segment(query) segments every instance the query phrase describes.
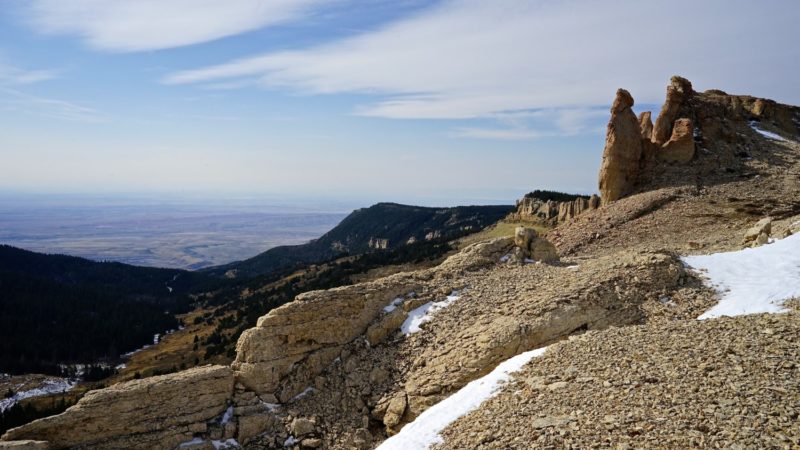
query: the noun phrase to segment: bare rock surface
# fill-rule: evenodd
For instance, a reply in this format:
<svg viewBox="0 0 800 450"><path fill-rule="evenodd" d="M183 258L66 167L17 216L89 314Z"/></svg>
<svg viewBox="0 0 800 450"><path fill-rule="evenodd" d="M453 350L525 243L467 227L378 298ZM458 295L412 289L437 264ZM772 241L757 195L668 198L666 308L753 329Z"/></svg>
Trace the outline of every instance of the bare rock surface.
<svg viewBox="0 0 800 450"><path fill-rule="evenodd" d="M48 441L53 449L78 447L88 449L136 449L173 448L180 443L192 439L193 433L205 431L207 421L223 413L233 390L233 374L229 367L221 366L204 366L172 374L125 382L103 389L88 392L78 403L61 414L34 421L21 427L10 430L3 435L3 440L16 440L29 439Z"/></svg>

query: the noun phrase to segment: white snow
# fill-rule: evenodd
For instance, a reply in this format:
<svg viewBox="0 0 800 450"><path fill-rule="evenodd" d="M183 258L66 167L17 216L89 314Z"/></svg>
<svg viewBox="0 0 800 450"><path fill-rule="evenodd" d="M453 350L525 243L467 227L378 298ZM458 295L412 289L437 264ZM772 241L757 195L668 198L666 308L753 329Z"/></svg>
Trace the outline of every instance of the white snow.
<svg viewBox="0 0 800 450"><path fill-rule="evenodd" d="M178 449L182 448L186 448L195 445L201 444L205 441L200 437L196 437L191 440L180 443L177 447Z"/></svg>
<svg viewBox="0 0 800 450"><path fill-rule="evenodd" d="M134 350L126 353L120 356L123 358L128 358L135 354L136 353L151 347L151 345L144 345L144 346L138 349Z"/></svg>
<svg viewBox="0 0 800 450"><path fill-rule="evenodd" d="M784 301L800 296L800 234L795 234L771 244L732 252L686 257L682 258L685 263L692 268L703 272L709 279L720 295L720 302L698 318L702 319L760 313L778 313L786 311L782 305Z"/></svg>
<svg viewBox="0 0 800 450"><path fill-rule="evenodd" d="M267 411L275 413L278 409L280 409L281 405L277 403L271 403L263 402L262 400L261 404Z"/></svg>
<svg viewBox="0 0 800 450"><path fill-rule="evenodd" d="M229 406L224 413L220 421L221 424L227 424L231 419L233 415L233 406Z"/></svg>
<svg viewBox="0 0 800 450"><path fill-rule="evenodd" d="M305 388L302 392L298 394L291 399L290 398L289 402L293 402L298 400L308 395L313 392L314 392L315 389L313 387L309 386L310 387Z"/></svg>
<svg viewBox="0 0 800 450"><path fill-rule="evenodd" d="M438 302L428 302L410 311L406 319L402 325L401 330L406 336L421 331L420 325L433 319L432 314L447 307L460 298L459 291L454 291L443 300Z"/></svg>
<svg viewBox="0 0 800 450"><path fill-rule="evenodd" d="M788 141L780 135L764 130L760 129L757 122L750 121L751 128L763 136L767 137L767 138L779 141Z"/></svg>
<svg viewBox="0 0 800 450"><path fill-rule="evenodd" d="M33 389L17 392L11 398L4 398L0 400L0 412L3 412L8 409L21 400L28 398L66 392L77 386L77 381L68 379L56 378L44 380L41 386Z"/></svg>
<svg viewBox="0 0 800 450"><path fill-rule="evenodd" d="M510 253L502 256L499 260L501 263L505 263L509 261L512 255Z"/></svg>
<svg viewBox="0 0 800 450"><path fill-rule="evenodd" d="M394 311L404 300L402 297L398 297L394 299L393 299L389 304L382 309L386 313L390 313Z"/></svg>
<svg viewBox="0 0 800 450"><path fill-rule="evenodd" d="M240 444L236 440L231 438L224 441L220 440L212 440L211 442L215 449L216 450L240 448Z"/></svg>
<svg viewBox="0 0 800 450"><path fill-rule="evenodd" d="M535 357L541 356L546 351L546 347L519 354L501 363L490 374L471 382L454 394L423 412L414 421L402 428L400 432L386 440L379 446L377 450L410 450L427 449L434 445L442 442L440 432L454 421L476 409L484 402L499 392L501 384L510 379L512 373L518 371L528 362Z"/></svg>
<svg viewBox="0 0 800 450"><path fill-rule="evenodd" d="M283 445L285 447L289 447L294 445L297 441L293 436L289 436L285 441Z"/></svg>

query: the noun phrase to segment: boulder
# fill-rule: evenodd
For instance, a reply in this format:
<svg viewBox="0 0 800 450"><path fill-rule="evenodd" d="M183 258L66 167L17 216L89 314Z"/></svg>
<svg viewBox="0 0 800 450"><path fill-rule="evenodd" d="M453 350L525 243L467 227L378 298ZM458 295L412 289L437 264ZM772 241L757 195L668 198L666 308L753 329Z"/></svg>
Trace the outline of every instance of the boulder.
<svg viewBox="0 0 800 450"><path fill-rule="evenodd" d="M538 234L534 228L521 227L516 227L514 237L514 245L520 248L524 249L528 249L532 240L536 238Z"/></svg>
<svg viewBox="0 0 800 450"><path fill-rule="evenodd" d="M37 439L49 441L53 448L78 447L85 449L172 449L180 443L191 440L195 433L206 431L206 422L218 417L224 412L233 393L233 373L228 366L203 366L176 373L120 383L107 388L90 391L76 404L61 414L40 419L9 431L3 436L3 440Z"/></svg>
<svg viewBox="0 0 800 450"><path fill-rule="evenodd" d="M267 431L274 431L280 423L274 414L267 413L256 414L238 417L238 429L236 437L237 441L242 445L246 444L255 437Z"/></svg>
<svg viewBox="0 0 800 450"><path fill-rule="evenodd" d="M634 102L629 92L623 89L619 89L611 109L611 118L607 127L606 141L600 170L599 185L602 202L607 203L612 202L630 193L638 177L642 147L641 132L639 122L631 109Z"/></svg>
<svg viewBox="0 0 800 450"><path fill-rule="evenodd" d="M531 244L530 251L530 258L536 261L549 262L553 262L559 259L556 247L546 239L539 237L534 240Z"/></svg>
<svg viewBox="0 0 800 450"><path fill-rule="evenodd" d="M400 424L402 418L407 406L407 398L405 392L400 392L393 397L389 402L385 413L383 417L383 423L390 429Z"/></svg>
<svg viewBox="0 0 800 450"><path fill-rule="evenodd" d="M657 154L659 161L670 163L685 164L691 161L695 153L695 149L693 133L693 125L691 120L686 118L682 118L675 121L670 139L662 146Z"/></svg>
<svg viewBox="0 0 800 450"><path fill-rule="evenodd" d="M354 449L361 450L366 450L372 447L372 436L368 429L364 428L359 428L355 430L352 440L352 445Z"/></svg>
<svg viewBox="0 0 800 450"><path fill-rule="evenodd" d="M293 420L290 426L290 430L292 434L296 437L300 437L312 434L315 432L315 422L309 419L300 417Z"/></svg>
<svg viewBox="0 0 800 450"><path fill-rule="evenodd" d="M768 239L771 234L771 230L772 220L769 216L761 219L754 225L746 231L744 237L743 244L748 244L758 242L760 236L764 235L768 242Z"/></svg>

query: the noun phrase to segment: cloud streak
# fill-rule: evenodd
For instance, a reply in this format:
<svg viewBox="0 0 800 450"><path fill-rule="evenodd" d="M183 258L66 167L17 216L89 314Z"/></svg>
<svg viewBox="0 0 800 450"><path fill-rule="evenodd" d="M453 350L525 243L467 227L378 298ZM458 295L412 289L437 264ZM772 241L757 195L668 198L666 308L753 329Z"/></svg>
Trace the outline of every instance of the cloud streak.
<svg viewBox="0 0 800 450"><path fill-rule="evenodd" d="M25 85L32 84L53 79L57 77L59 71L53 70L29 70L5 64L0 60L0 85Z"/></svg>
<svg viewBox="0 0 800 450"><path fill-rule="evenodd" d="M103 121L104 117L97 110L70 102L56 99L42 97L29 94L10 88L0 86L0 94L4 94L4 98L0 97L0 103L4 109L14 111L20 113L71 121L94 123Z"/></svg>
<svg viewBox="0 0 800 450"><path fill-rule="evenodd" d="M36 29L48 34L76 35L92 48L106 51L125 52L156 50L190 45L214 40L297 19L309 11L311 7L327 0L232 0L228 1L210 0L137 0L133 1L117 0L31 0L26 9L31 23Z"/></svg>
<svg viewBox="0 0 800 450"><path fill-rule="evenodd" d="M575 111L587 106L608 105L618 87L629 88L639 103L661 103L667 78L675 73L687 76L701 89L711 87L800 102L794 75L800 70L800 47L785 43L800 42L800 27L796 27L800 4L789 0L778 0L764 4L740 0L647 2L624 0L614 2L521 0L500 0L493 2L466 0L445 2L369 33L309 48L268 53L171 74L162 80L167 84L257 83L264 87L308 94L354 93L371 95L375 100L356 109L357 114L374 117L428 119L464 119L492 117L504 112L537 109L567 109ZM517 131L496 132L466 128L462 134L531 139L537 133ZM582 128L586 118L564 116L560 129ZM745 30L771 30L767 33L747 33Z"/></svg>

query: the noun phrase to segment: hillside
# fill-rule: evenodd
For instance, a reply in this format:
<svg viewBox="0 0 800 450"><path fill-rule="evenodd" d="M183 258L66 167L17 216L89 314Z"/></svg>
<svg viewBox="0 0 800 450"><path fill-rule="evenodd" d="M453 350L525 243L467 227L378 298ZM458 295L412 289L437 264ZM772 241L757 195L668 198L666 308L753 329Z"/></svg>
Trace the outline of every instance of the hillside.
<svg viewBox="0 0 800 450"><path fill-rule="evenodd" d="M108 262L97 262L73 256L40 254L0 244L0 372L60 374L59 364L92 363L105 358L113 358L153 342L153 335L180 326L174 315L190 310L189 292L202 284L207 277L182 270L148 268Z"/></svg>
<svg viewBox="0 0 800 450"><path fill-rule="evenodd" d="M511 211L511 206L463 206L447 208L417 207L392 203L379 203L368 208L358 209L343 219L341 223L318 239L302 245L275 247L247 260L207 269L203 272L219 275L227 274L240 278L253 277L326 261L337 257L360 254L376 250L395 249L411 243L431 241L444 242L478 231L498 221Z"/></svg>
<svg viewBox="0 0 800 450"><path fill-rule="evenodd" d="M695 92L688 80L674 77L655 125L646 111L636 118L632 94L620 89L612 106L599 180L602 199L577 215L574 200L571 214L542 236L527 228L471 244L432 267L421 267L353 284L303 293L264 315L240 335L231 365L208 365L158 377L129 381L90 392L66 412L7 431L2 440L42 440L31 448L130 449L217 448L369 449L484 448L793 448L800 444L797 344L800 339L800 202L800 109L768 100L713 91Z"/></svg>

